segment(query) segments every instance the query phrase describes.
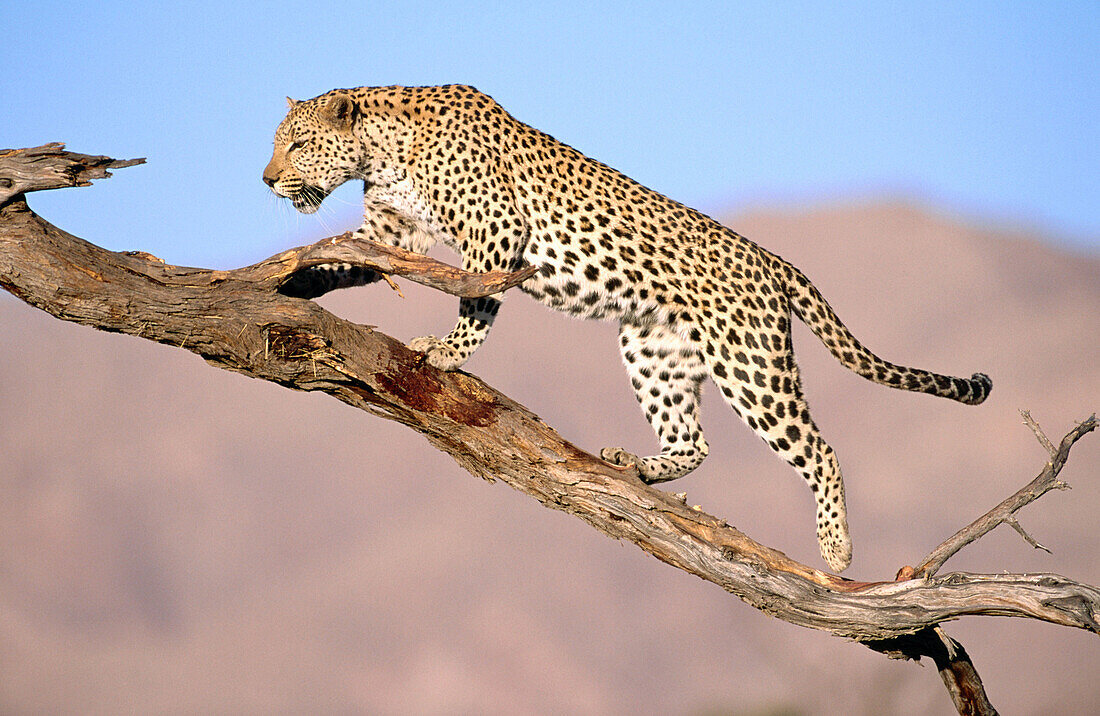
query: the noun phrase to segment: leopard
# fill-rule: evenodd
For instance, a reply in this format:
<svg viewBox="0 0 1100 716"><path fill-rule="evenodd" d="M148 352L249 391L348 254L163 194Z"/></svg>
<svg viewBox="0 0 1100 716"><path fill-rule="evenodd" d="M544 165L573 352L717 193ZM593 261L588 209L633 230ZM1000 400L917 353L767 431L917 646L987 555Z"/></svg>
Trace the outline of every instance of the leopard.
<svg viewBox="0 0 1100 716"><path fill-rule="evenodd" d="M801 270L705 214L669 198L515 118L489 96L468 85L338 88L302 102L287 98L288 112L275 131L272 156L262 180L301 213L315 213L332 190L352 179L363 182L363 221L352 235L423 254L438 244L456 251L466 272L513 271L531 265L539 270L518 287L541 304L576 317L618 321L618 346L634 393L659 442L659 453L643 457L617 446L601 449L599 458L652 484L680 478L697 468L710 452L698 419L702 383L710 377L733 412L807 482L816 502L816 535L824 563L839 573L850 565L852 553L842 473L837 458L810 415L792 345L792 315L805 323L841 364L874 383L975 405L985 401L993 382L982 372L962 379L887 362L870 351L846 328L825 298ZM459 299L457 324L443 337L428 335L407 343L430 365L447 372L461 368L488 336L504 296ZM289 296L310 299L337 288L369 284L381 278L376 272L347 264L329 264L298 272L279 289Z"/></svg>

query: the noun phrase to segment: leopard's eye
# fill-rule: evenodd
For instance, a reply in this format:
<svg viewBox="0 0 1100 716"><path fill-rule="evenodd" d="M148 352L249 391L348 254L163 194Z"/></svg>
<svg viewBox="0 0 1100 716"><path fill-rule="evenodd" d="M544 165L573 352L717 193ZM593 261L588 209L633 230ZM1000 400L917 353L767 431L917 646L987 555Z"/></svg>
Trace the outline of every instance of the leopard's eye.
<svg viewBox="0 0 1100 716"><path fill-rule="evenodd" d="M296 150L304 146L303 142L295 140L290 142L287 149L288 152Z"/></svg>

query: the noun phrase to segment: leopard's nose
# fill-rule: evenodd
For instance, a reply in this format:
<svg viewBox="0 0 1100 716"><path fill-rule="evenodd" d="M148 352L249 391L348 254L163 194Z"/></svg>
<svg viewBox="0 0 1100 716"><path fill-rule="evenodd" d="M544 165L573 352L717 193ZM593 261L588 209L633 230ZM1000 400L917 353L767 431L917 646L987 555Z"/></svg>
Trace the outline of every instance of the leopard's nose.
<svg viewBox="0 0 1100 716"><path fill-rule="evenodd" d="M273 188L278 179L279 171L277 167L273 166L274 162L272 160L265 168L263 172L263 180L269 187Z"/></svg>

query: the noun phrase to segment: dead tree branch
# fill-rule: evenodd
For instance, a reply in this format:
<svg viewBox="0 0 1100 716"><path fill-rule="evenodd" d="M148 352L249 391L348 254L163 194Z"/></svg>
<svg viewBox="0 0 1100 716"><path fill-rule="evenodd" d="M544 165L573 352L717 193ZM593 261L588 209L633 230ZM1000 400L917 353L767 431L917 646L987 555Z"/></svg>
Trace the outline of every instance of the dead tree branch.
<svg viewBox="0 0 1100 716"><path fill-rule="evenodd" d="M18 194L34 191L90 185L92 179L111 177L108 169L126 167L144 163L146 159L116 160L109 157L78 154L66 151L62 143L50 143L39 147L9 150L0 150L0 205Z"/></svg>
<svg viewBox="0 0 1100 716"><path fill-rule="evenodd" d="M114 168L137 164L64 152L60 144L0 154L0 245L0 285L21 299L61 319L186 348L216 366L299 390L320 391L365 411L412 427L475 476L503 481L545 505L575 515L610 537L629 540L661 561L715 583L756 608L788 622L853 639L896 658L933 657L961 713L993 713L965 651L938 628L943 622L975 614L1037 619L1100 634L1100 589L1052 574L934 574L958 539L921 565L919 578L888 582L856 582L814 569L756 542L721 519L687 506L683 500L642 483L632 471L614 467L570 444L527 409L467 373L438 371L395 339L333 315L311 301L284 296L275 289L298 269L333 261L352 263L386 274L399 274L461 296L489 295L523 281L533 269L513 274L471 275L422 257L343 236L288 251L249 267L225 271L170 266L145 253L112 253L59 230L28 209L24 192L84 184ZM1074 441L1096 424L1088 420L1066 437L1048 467L1056 475ZM1010 515L1037 495L1026 500L1011 498ZM983 527L964 530L970 542Z"/></svg>
<svg viewBox="0 0 1100 716"><path fill-rule="evenodd" d="M1022 411L1024 420L1050 455L1050 459L1036 478L981 517L962 529L936 548L913 572L912 577L929 577L935 574L948 559L968 544L978 539L1001 524L1009 524L1032 546L1046 551L1050 551L1032 538L1022 527L1014 516L1016 512L1053 489L1064 490L1070 486L1056 478L1067 460L1073 444L1082 437L1096 428L1097 422L1094 414L1079 424L1065 436L1058 447L1054 446L1028 412Z"/></svg>

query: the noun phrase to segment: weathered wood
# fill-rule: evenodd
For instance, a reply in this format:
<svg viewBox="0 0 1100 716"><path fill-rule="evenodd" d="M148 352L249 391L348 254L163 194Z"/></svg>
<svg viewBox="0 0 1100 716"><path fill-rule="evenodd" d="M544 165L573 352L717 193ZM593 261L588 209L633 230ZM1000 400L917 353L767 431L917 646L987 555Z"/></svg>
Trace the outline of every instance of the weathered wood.
<svg viewBox="0 0 1100 716"><path fill-rule="evenodd" d="M104 156L84 155L65 151L62 143L50 143L39 147L0 150L0 204L19 194L34 191L89 185L92 179L105 178L112 175L106 169L126 167L144 163L146 159L117 160Z"/></svg>
<svg viewBox="0 0 1100 716"><path fill-rule="evenodd" d="M609 465L568 442L524 407L467 373L438 371L398 341L369 327L342 320L312 302L282 295L275 289L297 269L336 260L419 278L431 274L430 285L462 295L485 295L522 281L525 275L473 276L344 236L285 252L252 266L227 272L172 266L144 253L112 253L59 230L32 212L19 192L0 202L0 285L19 298L59 318L186 348L216 366L297 389L321 391L369 413L410 426L475 476L503 481L549 507L573 514L612 538L629 540L658 559L721 586L754 607L783 620L856 640L898 658L934 657L961 712L990 713L974 667L941 631L929 636L935 625L964 616L988 615L1032 618L1100 633L1100 590L1053 574L952 574L885 582L856 582L809 567L754 541L719 518L687 506L683 500L640 482L634 470ZM62 178L73 186L105 174L105 168L126 165L107 158L62 153L71 166ZM47 178L23 177L21 187L47 188L60 182L53 169ZM0 156L0 177L13 175L8 154Z"/></svg>

